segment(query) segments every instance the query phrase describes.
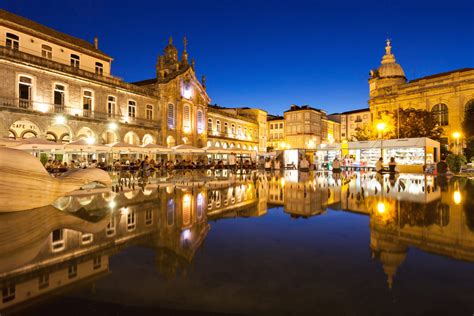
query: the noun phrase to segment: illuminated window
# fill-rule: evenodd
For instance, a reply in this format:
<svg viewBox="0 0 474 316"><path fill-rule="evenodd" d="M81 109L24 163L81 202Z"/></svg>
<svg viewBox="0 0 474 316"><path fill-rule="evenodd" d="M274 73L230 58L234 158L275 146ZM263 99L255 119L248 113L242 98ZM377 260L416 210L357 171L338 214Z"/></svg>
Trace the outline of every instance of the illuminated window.
<svg viewBox="0 0 474 316"><path fill-rule="evenodd" d="M197 113L197 130L198 134L201 134L204 130L204 117L203 112L202 110L198 110Z"/></svg>
<svg viewBox="0 0 474 316"><path fill-rule="evenodd" d="M128 117L131 118L135 118L136 116L136 102L132 100L129 100L128 105Z"/></svg>
<svg viewBox="0 0 474 316"><path fill-rule="evenodd" d="M83 245L91 243L93 240L93 234L89 233L83 233L81 237L81 242Z"/></svg>
<svg viewBox="0 0 474 316"><path fill-rule="evenodd" d="M153 120L153 105L146 105L146 119L149 120Z"/></svg>
<svg viewBox="0 0 474 316"><path fill-rule="evenodd" d="M145 225L151 225L153 222L153 213L151 209L147 209L149 210L146 210L145 215Z"/></svg>
<svg viewBox="0 0 474 316"><path fill-rule="evenodd" d="M6 285L8 286L4 286L2 290L2 302L5 303L11 301L15 299L16 291L16 286L14 285Z"/></svg>
<svg viewBox="0 0 474 316"><path fill-rule="evenodd" d="M224 122L224 132L227 134L229 130L228 126L228 122Z"/></svg>
<svg viewBox="0 0 474 316"><path fill-rule="evenodd" d="M216 122L216 131L219 132L221 131L221 123L218 119Z"/></svg>
<svg viewBox="0 0 474 316"><path fill-rule="evenodd" d="M187 129L189 130L191 126L190 121L190 106L188 105L184 105L183 110L183 129Z"/></svg>
<svg viewBox="0 0 474 316"><path fill-rule="evenodd" d="M70 56L70 64L72 67L79 68L80 64L80 57L78 55L72 54Z"/></svg>
<svg viewBox="0 0 474 316"><path fill-rule="evenodd" d="M106 236L109 237L114 236L116 232L116 222L115 217L111 217L108 224L106 228Z"/></svg>
<svg viewBox="0 0 474 316"><path fill-rule="evenodd" d="M109 118L111 118L115 116L116 106L116 97L114 96L108 96L107 103L107 113Z"/></svg>
<svg viewBox="0 0 474 316"><path fill-rule="evenodd" d="M68 278L71 279L77 276L77 264L71 264L70 266L69 264L68 271Z"/></svg>
<svg viewBox="0 0 474 316"><path fill-rule="evenodd" d="M83 116L86 117L90 117L92 113L93 101L93 92L89 90L84 90L83 95Z"/></svg>
<svg viewBox="0 0 474 316"><path fill-rule="evenodd" d="M232 134L235 134L235 126L233 123L231 126L231 130Z"/></svg>
<svg viewBox="0 0 474 316"><path fill-rule="evenodd" d="M127 230L129 231L133 231L136 227L136 215L134 210L131 210L127 215Z"/></svg>
<svg viewBox="0 0 474 316"><path fill-rule="evenodd" d="M42 57L48 59L52 60L52 47L51 47L47 45L42 45Z"/></svg>
<svg viewBox="0 0 474 316"><path fill-rule="evenodd" d="M39 276L38 288L41 289L47 288L49 285L49 274L46 273Z"/></svg>
<svg viewBox="0 0 474 316"><path fill-rule="evenodd" d="M54 103L56 110L58 110L58 106L60 107L64 106L65 94L65 86L60 84L55 84L54 87Z"/></svg>
<svg viewBox="0 0 474 316"><path fill-rule="evenodd" d="M20 107L24 108L28 108L30 105L31 100L32 96L32 79L29 77L24 76L20 76L19 79L19 103Z"/></svg>
<svg viewBox="0 0 474 316"><path fill-rule="evenodd" d="M51 234L51 244L53 252L55 252L63 250L65 247L65 242L64 233L63 229L55 229Z"/></svg>
<svg viewBox="0 0 474 316"><path fill-rule="evenodd" d="M95 65L95 73L99 75L103 75L103 64L99 62L96 62Z"/></svg>
<svg viewBox="0 0 474 316"><path fill-rule="evenodd" d="M100 268L101 266L101 258L99 255L97 258L96 256L93 260L93 269L95 270Z"/></svg>
<svg viewBox="0 0 474 316"><path fill-rule="evenodd" d="M175 115L174 106L173 104L169 104L168 107L167 120L168 128L170 129L174 129L175 125Z"/></svg>
<svg viewBox="0 0 474 316"><path fill-rule="evenodd" d="M172 226L174 223L175 205L174 200L172 199L170 199L167 204L167 222L168 226Z"/></svg>
<svg viewBox="0 0 474 316"><path fill-rule="evenodd" d="M6 47L15 50L19 50L19 38L17 35L10 33L6 33Z"/></svg>
<svg viewBox="0 0 474 316"><path fill-rule="evenodd" d="M431 111L434 118L438 125L444 126L448 125L449 120L448 117L448 108L446 104L438 104L434 106L433 107Z"/></svg>
<svg viewBox="0 0 474 316"><path fill-rule="evenodd" d="M208 120L208 131L212 131L213 123L212 119L210 117Z"/></svg>

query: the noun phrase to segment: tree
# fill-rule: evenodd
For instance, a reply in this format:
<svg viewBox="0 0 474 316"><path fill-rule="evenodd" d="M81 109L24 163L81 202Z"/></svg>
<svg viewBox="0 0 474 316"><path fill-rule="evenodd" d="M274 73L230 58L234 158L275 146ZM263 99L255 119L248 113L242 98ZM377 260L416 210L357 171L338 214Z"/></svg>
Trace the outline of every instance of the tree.
<svg viewBox="0 0 474 316"><path fill-rule="evenodd" d="M366 141L372 139L373 136L370 128L368 125L364 125L366 126L356 128L355 131L354 135L353 135L351 140L354 141Z"/></svg>
<svg viewBox="0 0 474 316"><path fill-rule="evenodd" d="M466 106L462 126L464 138L467 147L463 150L466 156L470 161L474 155L474 100L471 100Z"/></svg>
<svg viewBox="0 0 474 316"><path fill-rule="evenodd" d="M431 112L429 111L418 109L409 108L407 109L399 109L398 113L399 117L396 123L396 125L399 121L399 138L408 138L427 137L435 140L439 140L443 132L443 128L437 124L437 123Z"/></svg>

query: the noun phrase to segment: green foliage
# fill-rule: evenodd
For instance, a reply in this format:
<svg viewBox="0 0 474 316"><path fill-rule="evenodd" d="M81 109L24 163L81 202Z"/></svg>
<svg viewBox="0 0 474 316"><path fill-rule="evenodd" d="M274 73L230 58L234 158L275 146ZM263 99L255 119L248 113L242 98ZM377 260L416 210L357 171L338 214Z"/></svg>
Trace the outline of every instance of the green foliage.
<svg viewBox="0 0 474 316"><path fill-rule="evenodd" d="M467 162L466 157L462 155L449 154L446 159L446 163L447 163L450 170L455 173L459 173L461 169L461 166Z"/></svg>
<svg viewBox="0 0 474 316"><path fill-rule="evenodd" d="M354 141L366 141L372 139L372 134L371 130L369 126L365 126L363 127L357 127L355 130L355 132L351 140Z"/></svg>
<svg viewBox="0 0 474 316"><path fill-rule="evenodd" d="M472 100L466 105L466 109L464 115L464 119L462 125L463 133L465 141L466 146L464 149L464 153L468 159L472 159L474 156L474 100Z"/></svg>
<svg viewBox="0 0 474 316"><path fill-rule="evenodd" d="M45 165L48 160L48 155L45 153L41 153L40 156L40 160L43 165Z"/></svg>
<svg viewBox="0 0 474 316"><path fill-rule="evenodd" d="M443 132L443 128L437 125L437 123L430 111L423 110L417 109L410 108L406 109L399 109L399 122L400 126L399 130L400 138L408 138L427 137L436 140L440 138Z"/></svg>

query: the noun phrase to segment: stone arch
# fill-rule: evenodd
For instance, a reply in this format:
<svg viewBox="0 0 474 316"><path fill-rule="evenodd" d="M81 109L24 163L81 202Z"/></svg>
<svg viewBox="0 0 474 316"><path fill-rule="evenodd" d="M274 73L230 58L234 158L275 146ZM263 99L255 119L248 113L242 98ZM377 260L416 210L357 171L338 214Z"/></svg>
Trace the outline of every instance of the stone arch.
<svg viewBox="0 0 474 316"><path fill-rule="evenodd" d="M120 137L118 133L118 132L107 129L109 130L105 130L102 134L102 143L104 144L108 144L115 143L120 141Z"/></svg>
<svg viewBox="0 0 474 316"><path fill-rule="evenodd" d="M78 131L76 135L77 135L77 139L85 139L96 138L96 135L92 129L88 127L81 127Z"/></svg>
<svg viewBox="0 0 474 316"><path fill-rule="evenodd" d="M170 135L171 136L168 136L166 140L167 146L167 147L171 147L176 146L176 141L174 137Z"/></svg>
<svg viewBox="0 0 474 316"><path fill-rule="evenodd" d="M61 143L67 143L71 141L72 137L72 131L71 129L68 125L64 124L54 124L50 126L49 126L47 130L46 135L47 139L53 141Z"/></svg>
<svg viewBox="0 0 474 316"><path fill-rule="evenodd" d="M38 124L29 120L17 120L10 125L9 131L9 135L14 136L19 139L26 138L39 137L43 134L41 129Z"/></svg>
<svg viewBox="0 0 474 316"><path fill-rule="evenodd" d="M150 134L145 134L142 139L142 144L146 145L147 144L155 144L155 138Z"/></svg>
<svg viewBox="0 0 474 316"><path fill-rule="evenodd" d="M449 111L448 106L444 103L438 103L432 107L431 112L437 123L442 126L445 126L449 124Z"/></svg>
<svg viewBox="0 0 474 316"><path fill-rule="evenodd" d="M136 132L130 131L124 135L124 137L123 141L129 144L136 145L140 145L140 139Z"/></svg>
<svg viewBox="0 0 474 316"><path fill-rule="evenodd" d="M207 143L208 148L209 146L213 146L211 145L213 144L211 140L208 140Z"/></svg>

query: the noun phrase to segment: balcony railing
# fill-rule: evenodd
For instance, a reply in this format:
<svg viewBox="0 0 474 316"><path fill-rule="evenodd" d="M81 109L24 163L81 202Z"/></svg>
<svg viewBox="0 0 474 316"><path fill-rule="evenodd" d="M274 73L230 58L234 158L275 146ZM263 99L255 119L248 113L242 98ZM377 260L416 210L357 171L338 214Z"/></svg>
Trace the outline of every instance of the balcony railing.
<svg viewBox="0 0 474 316"><path fill-rule="evenodd" d="M218 137L236 140L246 141L253 142L257 141L258 138L256 136L254 137L250 136L240 135L236 133L226 132L228 133L221 131L215 131L211 129L208 129L208 137Z"/></svg>
<svg viewBox="0 0 474 316"><path fill-rule="evenodd" d="M154 128L160 128L160 122L156 120L151 120L140 118L124 116L119 114L96 111L81 108L69 107L63 105L46 103L23 99L16 99L0 97L0 110L12 110L17 109L17 110L35 113L54 114L60 114L68 117L81 118L96 121L113 121L128 124Z"/></svg>
<svg viewBox="0 0 474 316"><path fill-rule="evenodd" d="M139 86L124 82L121 78L110 76L106 76L87 71L79 68L57 62L52 60L37 56L17 50L8 48L0 45L0 58L6 59L10 59L15 61L24 62L54 70L78 76L116 86L142 94L156 96L155 91L149 88Z"/></svg>

